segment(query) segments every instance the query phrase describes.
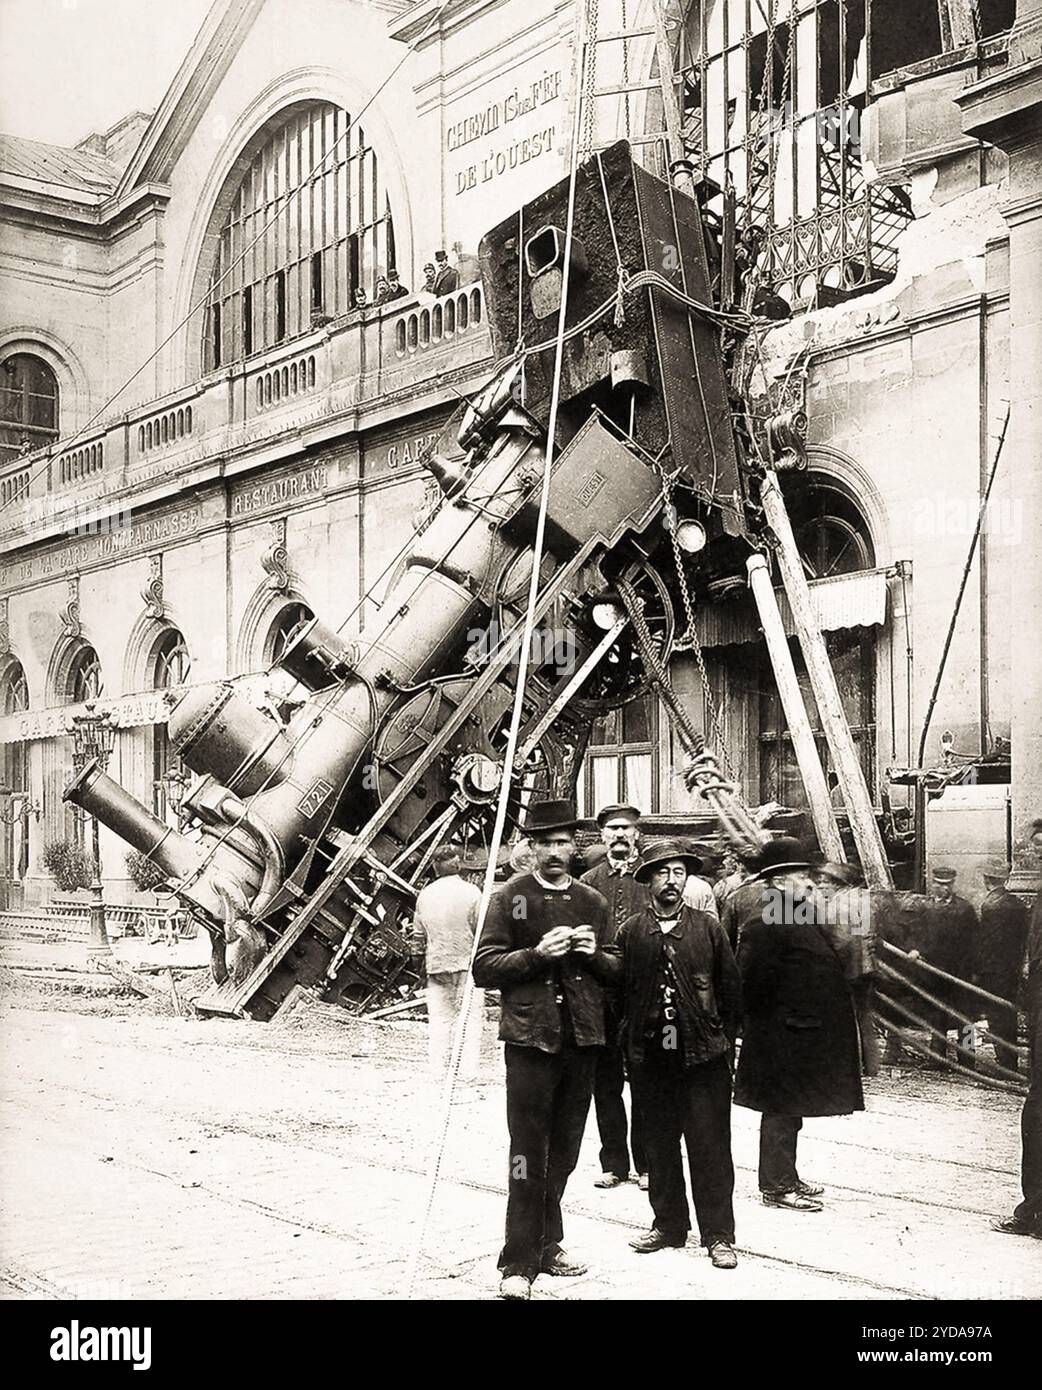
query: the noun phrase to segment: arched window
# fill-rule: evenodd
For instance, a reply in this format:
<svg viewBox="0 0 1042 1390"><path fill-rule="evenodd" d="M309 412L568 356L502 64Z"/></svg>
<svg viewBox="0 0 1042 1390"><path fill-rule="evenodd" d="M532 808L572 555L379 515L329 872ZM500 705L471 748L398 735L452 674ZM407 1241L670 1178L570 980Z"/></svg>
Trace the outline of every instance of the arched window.
<svg viewBox="0 0 1042 1390"><path fill-rule="evenodd" d="M28 743L7 739L0 747L0 852L0 903L9 907L11 891L25 879L29 862L31 820L27 809L29 801L29 778ZM24 671L19 661L12 656L8 658L0 676L0 714L11 715L23 712L29 708L28 688Z"/></svg>
<svg viewBox="0 0 1042 1390"><path fill-rule="evenodd" d="M366 142L364 131L344 110L329 103L310 103L287 112L253 155L231 198L212 271L205 329L204 358L207 371L309 331L313 314L325 318L347 313L360 286L373 298L376 279L392 263L394 243L390 209L379 179L375 150Z"/></svg>
<svg viewBox="0 0 1042 1390"><path fill-rule="evenodd" d="M154 724L152 732L153 809L156 815L176 827L177 819L175 808L181 798L171 796L171 790L184 775L179 759L172 755L166 722ZM181 633L177 629L171 628L163 633L153 650L151 665L151 685L154 690L175 690L188 684L191 667L191 657Z"/></svg>
<svg viewBox="0 0 1042 1390"><path fill-rule="evenodd" d="M0 713L6 716L23 712L29 709L29 698L28 687L23 667L16 658L10 657L0 677ZM4 788L13 791L27 791L27 743L9 741L2 745L0 773L0 782Z"/></svg>
<svg viewBox="0 0 1042 1390"><path fill-rule="evenodd" d="M65 695L66 703L77 704L99 698L103 692L103 678L99 659L95 650L91 645L85 644L76 653L69 667L65 687Z"/></svg>
<svg viewBox="0 0 1042 1390"><path fill-rule="evenodd" d="M15 353L5 358L0 365L0 463L32 451L59 437L59 391L57 379L48 364L38 357L28 353Z"/></svg>
<svg viewBox="0 0 1042 1390"><path fill-rule="evenodd" d="M278 662L286 648L303 626L314 618L314 613L306 603L296 601L286 605L281 611L272 626L265 644L265 665L270 666Z"/></svg>

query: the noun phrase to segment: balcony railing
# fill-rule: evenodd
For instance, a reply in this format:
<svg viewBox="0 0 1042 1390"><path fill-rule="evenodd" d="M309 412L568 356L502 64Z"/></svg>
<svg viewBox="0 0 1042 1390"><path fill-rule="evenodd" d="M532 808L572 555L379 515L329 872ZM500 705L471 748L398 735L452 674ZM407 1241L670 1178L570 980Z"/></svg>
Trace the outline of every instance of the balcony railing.
<svg viewBox="0 0 1042 1390"><path fill-rule="evenodd" d="M444 378L454 377L458 389L487 369L491 353L480 284L471 284L438 299L422 294L361 310L324 325L293 341L226 367L163 398L149 402L73 440L61 440L0 466L0 536L39 534L39 526L54 520L66 530L68 514L79 516L141 486L196 470L207 460L249 448L288 429L350 412L363 429L365 412L391 400L395 402L445 391Z"/></svg>

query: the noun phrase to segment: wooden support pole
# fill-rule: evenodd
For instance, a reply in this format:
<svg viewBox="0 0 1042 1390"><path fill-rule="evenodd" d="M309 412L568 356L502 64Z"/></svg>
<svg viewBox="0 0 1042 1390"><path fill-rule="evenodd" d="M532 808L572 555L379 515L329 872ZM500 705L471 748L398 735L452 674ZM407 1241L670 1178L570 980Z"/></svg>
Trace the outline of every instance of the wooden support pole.
<svg viewBox="0 0 1042 1390"><path fill-rule="evenodd" d="M753 593L786 720L805 789L820 847L830 862L845 862L846 856L825 776L803 699L778 606L766 559L762 554L753 554L747 561L750 587Z"/></svg>
<svg viewBox="0 0 1042 1390"><path fill-rule="evenodd" d="M766 518L778 541L777 558L818 709L843 796L866 882L873 887L892 887L891 873L859 758L845 715L823 635L818 626L804 570L776 474L768 468L761 484L761 501Z"/></svg>

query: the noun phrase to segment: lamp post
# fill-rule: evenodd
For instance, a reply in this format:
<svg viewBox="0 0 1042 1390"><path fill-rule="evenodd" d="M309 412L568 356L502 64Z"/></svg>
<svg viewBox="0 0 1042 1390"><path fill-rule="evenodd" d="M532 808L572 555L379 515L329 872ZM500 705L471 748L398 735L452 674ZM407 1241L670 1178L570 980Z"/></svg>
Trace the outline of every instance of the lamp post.
<svg viewBox="0 0 1042 1390"><path fill-rule="evenodd" d="M2 865L0 869L0 910L7 910L10 905L9 898L16 884L20 882L26 872L28 828L30 816L39 818L40 808L26 793L0 784L0 831L3 837L4 851ZM13 829L16 825L21 827L21 842L18 848L19 863L15 863L15 849Z"/></svg>
<svg viewBox="0 0 1042 1390"><path fill-rule="evenodd" d="M101 771L105 772L114 745L116 728L109 711L98 711L94 701L87 701L84 714L72 716L72 733L74 741L74 766L77 773L92 760L96 761ZM93 871L91 887L89 955L102 956L112 953L107 934L101 870L98 818L91 816Z"/></svg>

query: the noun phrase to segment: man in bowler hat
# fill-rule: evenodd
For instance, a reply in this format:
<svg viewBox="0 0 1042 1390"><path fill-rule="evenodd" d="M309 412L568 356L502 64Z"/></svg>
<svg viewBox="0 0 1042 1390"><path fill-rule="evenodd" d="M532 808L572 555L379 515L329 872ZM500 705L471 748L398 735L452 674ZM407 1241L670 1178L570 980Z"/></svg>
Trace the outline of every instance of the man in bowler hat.
<svg viewBox="0 0 1042 1390"><path fill-rule="evenodd" d="M764 1205L796 1211L822 1211L822 1187L802 1180L797 1171L797 1141L804 1117L847 1114L864 1109L856 1018L843 963L829 936L827 906L815 888L806 854L796 839L781 836L763 847L755 880L762 886L757 902L750 895L739 931L738 964L741 975L745 1025L735 1089L735 1103L760 1112L759 1184Z"/></svg>
<svg viewBox="0 0 1042 1390"><path fill-rule="evenodd" d="M625 923L611 952L622 970L626 1022L625 1037L635 1101L641 1112L649 1168L649 1195L655 1221L650 1231L629 1243L641 1254L684 1245L691 1224L682 1161L682 1142L687 1151L690 1183L700 1238L716 1268L735 1268L733 1199L734 1176L730 1139L731 1057L741 1012L738 971L724 931L714 916L689 907L683 900L685 881L702 868L702 861L678 841L665 841L645 850L635 876L649 888L650 903Z"/></svg>
<svg viewBox="0 0 1042 1390"><path fill-rule="evenodd" d="M568 869L575 847L576 814L571 803L555 800L531 805L525 827L537 862L534 871L516 876L491 898L472 968L476 985L501 991L500 1038L504 1044L510 1153L505 1243L498 1262L501 1273L500 1298L526 1300L537 1274L574 1277L586 1273L585 1267L564 1253L561 1199L577 1160L591 1100L596 1058L605 1041L604 983L614 968L602 949L609 933L607 906L601 894L571 878Z"/></svg>
<svg viewBox="0 0 1042 1390"><path fill-rule="evenodd" d="M622 1185L630 1175L630 1150L641 1187L647 1187L647 1170L639 1114L632 1102L628 1145L626 1108L624 1103L625 1065L619 1029L622 1016L622 999L618 990L607 993L606 1043L597 1060L594 1090L594 1104L601 1145L599 1157L602 1171L594 1186L609 1189ZM596 819L607 854L603 860L581 876L581 881L602 894L608 903L609 943L614 941L623 923L646 906L649 896L647 887L634 876L640 860L639 843L640 810L629 804L611 804L600 809Z"/></svg>

